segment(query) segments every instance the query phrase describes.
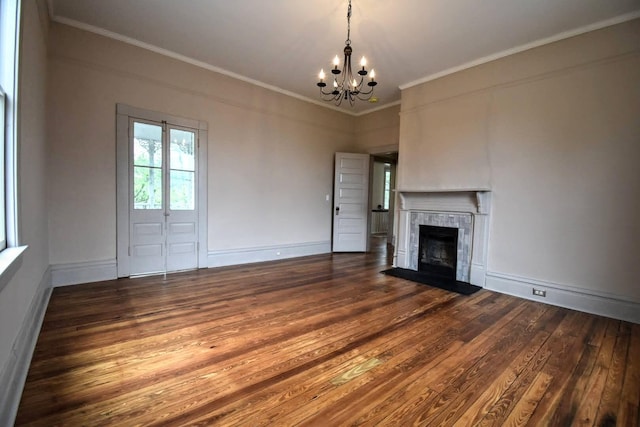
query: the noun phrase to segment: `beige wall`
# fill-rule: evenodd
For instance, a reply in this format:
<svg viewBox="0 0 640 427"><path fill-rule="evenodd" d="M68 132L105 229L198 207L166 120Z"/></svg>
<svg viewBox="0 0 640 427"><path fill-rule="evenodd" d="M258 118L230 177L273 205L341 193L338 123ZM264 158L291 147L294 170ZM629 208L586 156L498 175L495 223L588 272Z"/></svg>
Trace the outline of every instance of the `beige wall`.
<svg viewBox="0 0 640 427"><path fill-rule="evenodd" d="M208 122L209 129L208 198L208 250L219 250L314 242L329 242L331 237L331 203L324 199L332 190L334 152L355 149L352 117L236 80L120 42L58 24L51 26L50 118L51 170L50 255L52 264L114 259L116 255L115 174L115 105L119 103Z"/></svg>
<svg viewBox="0 0 640 427"><path fill-rule="evenodd" d="M36 295L43 290L38 288L43 282L49 264L48 255L47 220L47 156L45 123L46 71L47 66L46 45L46 26L42 27L35 1L23 1L22 8L19 84L18 140L19 152L18 168L19 196L19 237L21 245L29 245L20 268L12 279L0 293L0 375L10 365L21 361L10 361L12 348L23 325L32 325L27 319L31 304L38 303ZM9 384L2 384L3 389L10 388Z"/></svg>
<svg viewBox="0 0 640 427"><path fill-rule="evenodd" d="M490 188L493 196L488 265L489 271L607 294L640 303L640 222L637 218L640 202L640 20L635 20L514 55L403 91L400 133L399 190L449 190L467 188Z"/></svg>
<svg viewBox="0 0 640 427"><path fill-rule="evenodd" d="M399 137L400 115L400 105L394 105L364 115L358 116L353 119L355 124L355 138L359 152L379 154L388 151L387 148L395 146L397 151Z"/></svg>
<svg viewBox="0 0 640 427"><path fill-rule="evenodd" d="M487 126L489 119L490 94L482 93L464 96L428 104L422 108L409 111L403 111L400 129L400 139L399 188L404 191L481 189L490 187L490 175Z"/></svg>

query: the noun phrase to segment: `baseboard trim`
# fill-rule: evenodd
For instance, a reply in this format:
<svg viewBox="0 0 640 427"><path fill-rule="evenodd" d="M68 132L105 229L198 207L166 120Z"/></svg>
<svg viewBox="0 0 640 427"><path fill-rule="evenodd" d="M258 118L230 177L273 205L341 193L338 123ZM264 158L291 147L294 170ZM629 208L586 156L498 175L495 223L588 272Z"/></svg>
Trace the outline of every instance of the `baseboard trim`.
<svg viewBox="0 0 640 427"><path fill-rule="evenodd" d="M71 285L94 282L117 279L117 260L113 260L95 261L65 264L57 264L51 266L51 285L55 287Z"/></svg>
<svg viewBox="0 0 640 427"><path fill-rule="evenodd" d="M12 348L10 356L0 376L0 415L0 425L5 426L13 425L15 420L28 371L50 297L52 289L50 285L51 277L51 269L47 268L42 278L28 312Z"/></svg>
<svg viewBox="0 0 640 427"><path fill-rule="evenodd" d="M640 324L640 303L636 301L625 300L622 296L602 292L592 291L565 285L507 274L494 272L487 272L486 277L485 288L491 290L531 300L580 311ZM540 297L532 294L534 288L546 291L546 297Z"/></svg>
<svg viewBox="0 0 640 427"><path fill-rule="evenodd" d="M331 253L331 241L322 241L320 242L312 242L297 244L277 245L273 246L237 249L213 251L208 251L208 264L209 268L233 265L253 263L321 254Z"/></svg>

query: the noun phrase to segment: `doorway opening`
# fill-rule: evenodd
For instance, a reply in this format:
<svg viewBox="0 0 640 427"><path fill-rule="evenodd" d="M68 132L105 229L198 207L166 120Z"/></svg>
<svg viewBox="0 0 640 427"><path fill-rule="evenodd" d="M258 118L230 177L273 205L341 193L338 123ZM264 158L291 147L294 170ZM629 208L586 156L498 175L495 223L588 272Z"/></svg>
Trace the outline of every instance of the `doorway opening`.
<svg viewBox="0 0 640 427"><path fill-rule="evenodd" d="M372 167L370 191L370 236L385 236L387 244L391 246L390 251L393 252L394 234L393 230L395 203L395 192L397 169L398 155L398 151L389 151L372 155Z"/></svg>

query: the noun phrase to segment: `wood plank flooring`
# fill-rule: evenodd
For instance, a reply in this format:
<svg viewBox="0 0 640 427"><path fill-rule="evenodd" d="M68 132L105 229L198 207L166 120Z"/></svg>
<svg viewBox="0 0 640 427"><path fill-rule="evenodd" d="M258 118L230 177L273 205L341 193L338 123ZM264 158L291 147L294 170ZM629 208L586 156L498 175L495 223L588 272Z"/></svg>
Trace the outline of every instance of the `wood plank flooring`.
<svg viewBox="0 0 640 427"><path fill-rule="evenodd" d="M355 425L487 426L518 425L640 426L640 325L632 324L542 304L483 290L469 297L379 274L389 264L383 245L372 253L324 255L259 264L204 270L161 277L136 278L54 289L25 386L15 425L53 426L214 425L311 425L332 426Z"/></svg>

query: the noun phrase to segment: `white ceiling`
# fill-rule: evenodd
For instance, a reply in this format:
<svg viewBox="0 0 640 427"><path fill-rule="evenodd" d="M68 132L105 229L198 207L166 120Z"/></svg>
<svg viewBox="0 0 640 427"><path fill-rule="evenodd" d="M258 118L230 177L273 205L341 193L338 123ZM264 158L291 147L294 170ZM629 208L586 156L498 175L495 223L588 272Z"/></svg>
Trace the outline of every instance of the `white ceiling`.
<svg viewBox="0 0 640 427"><path fill-rule="evenodd" d="M321 67L328 71L333 56L342 52L346 35L347 0L48 0L52 20L93 31L166 53L212 69L318 103L317 75ZM640 16L640 0L352 0L351 38L355 62L364 54L376 72L378 104L362 102L355 107L340 107L349 112L360 113L400 101L400 88L527 48Z"/></svg>

